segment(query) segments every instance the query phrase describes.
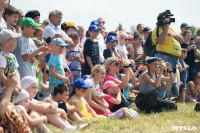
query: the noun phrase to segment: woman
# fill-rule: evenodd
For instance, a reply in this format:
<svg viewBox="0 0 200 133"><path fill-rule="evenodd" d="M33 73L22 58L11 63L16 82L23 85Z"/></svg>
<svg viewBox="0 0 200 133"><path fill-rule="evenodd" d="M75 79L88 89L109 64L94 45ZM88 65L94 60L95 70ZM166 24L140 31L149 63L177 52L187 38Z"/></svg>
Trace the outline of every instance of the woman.
<svg viewBox="0 0 200 133"><path fill-rule="evenodd" d="M170 77L163 77L163 73L164 67L163 65L160 65L160 70L158 75L157 72L157 71L159 67L159 58L155 57L150 57L147 61L148 69L142 76L142 78L140 84L140 90L138 95L137 96L135 101L137 108L143 111L145 111L145 113L150 114L151 111L161 112L163 109L168 110L177 110L177 106L176 105L173 101L165 99L158 99L158 94L159 92L157 88L160 87L161 83L161 81L169 82L173 83L175 79L174 78L173 72L169 63L168 62L166 67L168 70Z"/></svg>
<svg viewBox="0 0 200 133"><path fill-rule="evenodd" d="M104 115L106 111L106 113L110 113L110 110L108 109L109 105L108 104L103 98L104 95L100 87L100 83L104 81L105 75L106 74L105 67L104 67L100 65L95 65L92 70L92 72L90 76L85 80L86 84L92 86L92 88L88 88L86 93L86 97L85 98L88 103L93 109L97 114Z"/></svg>
<svg viewBox="0 0 200 133"><path fill-rule="evenodd" d="M144 64L145 60L145 56L142 46L142 35L137 33L135 33L134 36L135 44L134 44L131 56L131 60L132 58L135 62L136 68L140 67L139 66Z"/></svg>

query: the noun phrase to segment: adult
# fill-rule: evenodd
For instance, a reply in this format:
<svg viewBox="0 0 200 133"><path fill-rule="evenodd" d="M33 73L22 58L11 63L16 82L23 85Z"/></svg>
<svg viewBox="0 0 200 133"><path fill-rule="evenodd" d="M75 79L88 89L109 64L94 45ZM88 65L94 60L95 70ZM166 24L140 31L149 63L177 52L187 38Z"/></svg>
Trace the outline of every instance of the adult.
<svg viewBox="0 0 200 133"><path fill-rule="evenodd" d="M50 24L44 28L44 40L45 40L49 37L53 36L55 34L60 34L64 36L66 40L65 39L65 43L69 44L73 44L73 41L68 37L64 31L60 28L59 27L61 23L63 14L61 11L57 10L54 10L50 12L49 16Z"/></svg>
<svg viewBox="0 0 200 133"><path fill-rule="evenodd" d="M143 35L144 25L145 24L141 24L141 23L137 25L137 32L142 35Z"/></svg>
<svg viewBox="0 0 200 133"><path fill-rule="evenodd" d="M85 31L84 26L80 25L76 27L80 28L79 29L78 32L79 40L81 43L81 41L85 36Z"/></svg>
<svg viewBox="0 0 200 133"><path fill-rule="evenodd" d="M191 34L191 32L189 31L185 31L183 34L184 43L188 44L187 51L187 56L185 60L185 63L189 65L189 68L187 70L188 75L187 82L194 80L194 74L197 69L196 67L195 60L198 56L197 55L197 50L195 45L194 44L190 44Z"/></svg>
<svg viewBox="0 0 200 133"><path fill-rule="evenodd" d="M126 44L128 43L128 34L123 31L121 31L120 33L119 31L118 47L117 45L118 52L121 57L121 59L126 60L128 60L128 52L125 45Z"/></svg>
<svg viewBox="0 0 200 133"><path fill-rule="evenodd" d="M84 66L85 74L91 74L91 70L92 70L94 65L99 64L100 64L99 53L99 44L97 40L96 39L99 34L100 29L95 25L90 25L89 29L88 30L90 35L89 39L86 40L84 47L84 56L85 62Z"/></svg>
<svg viewBox="0 0 200 133"><path fill-rule="evenodd" d="M36 23L40 23L40 12L37 10L30 10L32 11L28 11L25 15L25 17L31 17L34 21Z"/></svg>
<svg viewBox="0 0 200 133"><path fill-rule="evenodd" d="M143 40L142 45L144 45L147 38L152 31L151 28L147 27L146 26L143 30L144 39Z"/></svg>
<svg viewBox="0 0 200 133"><path fill-rule="evenodd" d="M186 23L182 23L180 27L181 31L181 34L182 36L185 31L190 31L190 26Z"/></svg>
<svg viewBox="0 0 200 133"><path fill-rule="evenodd" d="M3 29L7 29L7 25L3 17L2 18L4 11L4 9L9 2L8 0L0 0L0 31Z"/></svg>
<svg viewBox="0 0 200 133"><path fill-rule="evenodd" d="M152 111L160 112L164 110L163 109L167 111L170 110L177 110L177 106L176 105L173 101L164 99L158 99L158 96L159 92L157 88L159 88L161 84L160 85L161 81L170 82L174 82L174 76L171 67L169 63L167 63L167 68L170 75L170 77L165 77L161 76L163 75L164 66L162 65L160 65L160 70L159 74L156 74L157 71L159 66L159 61L158 63L159 58L155 57L151 57L147 60L148 70L143 73L142 78L140 84L140 90L138 95L137 96L135 101L137 108L143 111L148 114Z"/></svg>

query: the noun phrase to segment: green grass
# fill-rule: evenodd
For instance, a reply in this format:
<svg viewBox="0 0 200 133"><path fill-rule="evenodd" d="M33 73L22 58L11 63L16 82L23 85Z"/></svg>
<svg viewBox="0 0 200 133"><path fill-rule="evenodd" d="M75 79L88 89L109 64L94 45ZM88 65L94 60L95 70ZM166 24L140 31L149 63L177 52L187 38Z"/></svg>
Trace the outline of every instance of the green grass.
<svg viewBox="0 0 200 133"><path fill-rule="evenodd" d="M178 111L171 112L153 113L149 115L146 115L138 111L137 107L132 108L139 112L140 116L139 120L118 119L112 120L108 120L100 122L96 124L91 124L85 129L81 131L77 131L75 132L92 133L121 133L128 133L132 132L137 133L166 133L183 132L200 133L200 112L195 112L194 109L194 105L196 104L186 104L178 103ZM179 128L181 128L180 126L188 126L191 128L195 126L196 126L197 129L188 131L189 130L172 130L172 126L179 126ZM52 132L57 133L61 133L65 132L49 124L48 126Z"/></svg>

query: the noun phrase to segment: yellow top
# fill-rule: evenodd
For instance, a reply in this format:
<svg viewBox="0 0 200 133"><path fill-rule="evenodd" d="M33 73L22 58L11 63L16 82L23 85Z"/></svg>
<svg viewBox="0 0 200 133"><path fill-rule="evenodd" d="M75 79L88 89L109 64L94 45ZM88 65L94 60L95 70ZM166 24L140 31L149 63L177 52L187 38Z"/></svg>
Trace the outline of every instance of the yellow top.
<svg viewBox="0 0 200 133"><path fill-rule="evenodd" d="M181 47L179 42L173 37L167 36L166 39L163 44L161 44L157 43L157 33L157 26L156 26L152 33L152 41L155 45L156 43L158 44L156 46L156 51L164 52L170 54L174 55L175 56L180 57L181 55ZM159 36L163 31L162 27L159 27ZM169 31L176 33L171 27L169 27Z"/></svg>

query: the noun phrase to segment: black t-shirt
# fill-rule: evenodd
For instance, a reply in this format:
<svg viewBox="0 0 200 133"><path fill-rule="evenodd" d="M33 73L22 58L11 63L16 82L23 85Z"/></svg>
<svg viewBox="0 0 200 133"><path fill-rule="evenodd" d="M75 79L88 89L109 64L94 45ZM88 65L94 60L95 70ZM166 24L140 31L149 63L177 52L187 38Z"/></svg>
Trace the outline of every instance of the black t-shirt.
<svg viewBox="0 0 200 133"><path fill-rule="evenodd" d="M111 57L111 53L110 48L109 50L108 48L104 50L103 55L106 60L108 58Z"/></svg>
<svg viewBox="0 0 200 133"><path fill-rule="evenodd" d="M86 56L89 56L91 59L93 66L97 64L99 64L99 46L98 42L94 42L89 39L87 39L84 45L84 53L85 65L84 63L85 74L91 74L91 71L88 63L86 59Z"/></svg>
<svg viewBox="0 0 200 133"><path fill-rule="evenodd" d="M191 50L187 52L187 56L185 60L185 63L189 65L190 66L195 66L195 60L194 51L192 48Z"/></svg>

